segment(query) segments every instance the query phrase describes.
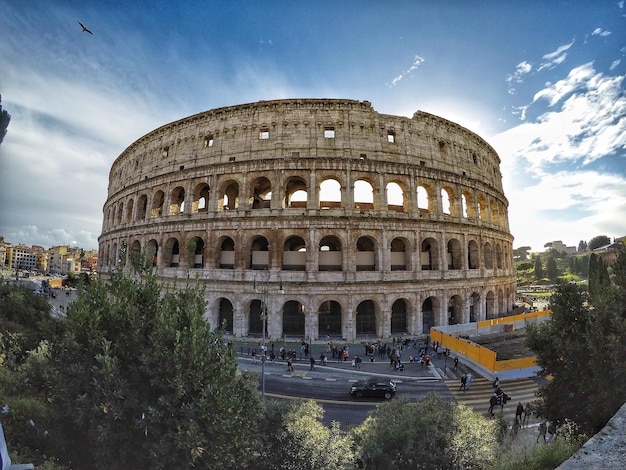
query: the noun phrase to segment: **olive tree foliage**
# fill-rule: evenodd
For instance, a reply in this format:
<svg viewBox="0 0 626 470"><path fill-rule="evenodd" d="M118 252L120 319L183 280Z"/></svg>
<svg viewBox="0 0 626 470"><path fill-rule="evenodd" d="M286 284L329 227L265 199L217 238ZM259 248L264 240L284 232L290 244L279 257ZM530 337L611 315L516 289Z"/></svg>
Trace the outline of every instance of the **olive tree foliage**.
<svg viewBox="0 0 626 470"><path fill-rule="evenodd" d="M324 409L314 401L294 402L281 402L271 401L266 404L265 415L261 421L260 436L257 459L253 466L254 470L341 470L353 467L354 458L349 437L341 431L338 423L332 422L330 429L322 423Z"/></svg>
<svg viewBox="0 0 626 470"><path fill-rule="evenodd" d="M588 248L589 250L593 250L611 243L611 239L608 236L604 235L600 235L593 237L588 243Z"/></svg>
<svg viewBox="0 0 626 470"><path fill-rule="evenodd" d="M391 401L382 405L359 426L351 431L357 457L366 469L384 470L391 468L434 469L479 469L488 468L496 462L499 447L497 423L484 417L461 405L443 399L431 392L427 398L419 402L412 402L404 399Z"/></svg>
<svg viewBox="0 0 626 470"><path fill-rule="evenodd" d="M66 426L66 448L63 455L78 468L98 469L122 468L145 469L188 468L219 469L242 468L251 457L255 442L257 419L262 406L255 378L242 373L237 367L234 351L226 346L220 333L212 330L203 317L205 303L201 288L190 284L182 289L166 291L150 273L132 279L118 271L109 283L92 282L82 291L69 309L63 335L52 347L50 358L54 372L53 403Z"/></svg>
<svg viewBox="0 0 626 470"><path fill-rule="evenodd" d="M622 251L612 267L613 275L611 285L600 285L599 290L590 297L583 288L573 284L560 283L552 299L552 314L549 320L542 324L528 326L526 343L536 354L541 376L552 376L547 385L538 391L540 402L539 415L552 420L570 419L576 423L588 434L597 433L626 400L626 250Z"/></svg>

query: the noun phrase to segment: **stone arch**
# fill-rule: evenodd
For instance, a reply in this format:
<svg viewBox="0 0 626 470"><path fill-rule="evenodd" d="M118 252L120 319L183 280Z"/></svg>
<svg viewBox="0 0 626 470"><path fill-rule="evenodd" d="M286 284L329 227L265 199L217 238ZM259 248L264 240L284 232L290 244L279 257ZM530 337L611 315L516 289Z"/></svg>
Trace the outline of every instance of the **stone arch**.
<svg viewBox="0 0 626 470"><path fill-rule="evenodd" d="M478 244L474 239L468 241L468 269L478 269L480 265L480 256Z"/></svg>
<svg viewBox="0 0 626 470"><path fill-rule="evenodd" d="M483 254L484 252L484 265L486 269L493 269L493 250L492 246L490 242L485 242L484 247Z"/></svg>
<svg viewBox="0 0 626 470"><path fill-rule="evenodd" d="M422 330L423 334L430 334L430 328L437 325L437 321L438 313L441 307L440 301L436 296L431 296L426 298L422 304Z"/></svg>
<svg viewBox="0 0 626 470"><path fill-rule="evenodd" d="M170 237L166 242L164 246L164 265L168 267L178 267L180 262L180 247L179 240L174 237Z"/></svg>
<svg viewBox="0 0 626 470"><path fill-rule="evenodd" d="M248 320L248 329L247 334L250 336L262 336L264 329L263 320L265 320L265 331L267 334L268 328L268 318L266 305L261 299L254 299L249 303Z"/></svg>
<svg viewBox="0 0 626 470"><path fill-rule="evenodd" d="M307 258L306 243L302 237L293 235L287 238L283 244L282 265L282 270L301 271L305 271Z"/></svg>
<svg viewBox="0 0 626 470"><path fill-rule="evenodd" d="M419 211L422 212L428 213L433 211L432 205L434 200L433 195L432 187L426 184L422 184L417 186L417 206Z"/></svg>
<svg viewBox="0 0 626 470"><path fill-rule="evenodd" d="M152 239L148 241L146 247L146 251L147 255L152 261L152 266L157 267L159 263L160 257L161 259L161 254L159 250L159 245L156 239Z"/></svg>
<svg viewBox="0 0 626 470"><path fill-rule="evenodd" d="M133 198L129 198L127 206L126 213L125 222L128 223L132 222L133 211L134 207L134 200Z"/></svg>
<svg viewBox="0 0 626 470"><path fill-rule="evenodd" d="M472 292L469 299L469 322L475 322L479 321L480 311L480 301L481 297L478 292Z"/></svg>
<svg viewBox="0 0 626 470"><path fill-rule="evenodd" d="M285 189L285 196L282 202L282 208L306 208L308 199L308 189L307 184L304 178L295 176L291 176L286 180Z"/></svg>
<svg viewBox="0 0 626 470"><path fill-rule="evenodd" d="M162 217L163 213L163 209L165 198L165 193L161 190L157 190L152 199L151 214L151 218L157 218Z"/></svg>
<svg viewBox="0 0 626 470"><path fill-rule="evenodd" d="M205 256L204 255L205 243L203 239L198 236L194 236L189 241L188 248L189 262L189 266L193 268L203 268Z"/></svg>
<svg viewBox="0 0 626 470"><path fill-rule="evenodd" d="M118 224L121 224L123 220L124 204L123 200L118 203L117 210L116 221L114 221Z"/></svg>
<svg viewBox="0 0 626 470"><path fill-rule="evenodd" d="M250 256L249 269L264 270L269 268L269 243L266 237L262 236L256 236L252 241L250 248Z"/></svg>
<svg viewBox="0 0 626 470"><path fill-rule="evenodd" d="M342 338L342 311L341 304L339 302L332 300L326 300L319 305L318 312L318 338L335 339Z"/></svg>
<svg viewBox="0 0 626 470"><path fill-rule="evenodd" d="M216 261L219 268L224 269L235 269L235 244L234 239L229 236L221 236L217 241L217 250L218 258Z"/></svg>
<svg viewBox="0 0 626 470"><path fill-rule="evenodd" d="M319 192L319 209L325 209L340 208L342 203L342 197L341 184L338 179L330 178L320 181Z"/></svg>
<svg viewBox="0 0 626 470"><path fill-rule="evenodd" d="M377 311L376 304L371 300L364 300L358 304L356 311L355 322L355 333L357 337L369 336L379 336L377 329Z"/></svg>
<svg viewBox="0 0 626 470"><path fill-rule="evenodd" d="M461 323L463 322L463 309L464 303L460 295L453 295L448 302L448 324L451 325Z"/></svg>
<svg viewBox="0 0 626 470"><path fill-rule="evenodd" d="M463 269L463 251L462 246L458 239L452 238L448 241L447 248L447 264L449 270L459 270Z"/></svg>
<svg viewBox="0 0 626 470"><path fill-rule="evenodd" d="M420 252L421 268L423 270L440 270L439 261L439 256L438 243L436 239L431 237L422 240Z"/></svg>
<svg viewBox="0 0 626 470"><path fill-rule="evenodd" d="M175 215L183 213L184 209L185 197L185 189L180 186L176 186L172 191L170 195L169 215Z"/></svg>
<svg viewBox="0 0 626 470"><path fill-rule="evenodd" d="M272 189L272 185L270 181L267 177L262 176L254 179L251 185L251 194L249 202L251 209L267 209L271 207Z"/></svg>
<svg viewBox="0 0 626 470"><path fill-rule="evenodd" d="M376 246L376 240L369 236L362 236L357 239L356 246L356 271L375 271L377 266L376 259L376 255L377 251Z"/></svg>
<svg viewBox="0 0 626 470"><path fill-rule="evenodd" d="M406 299L397 299L392 305L391 309L390 330L391 335L402 335L408 332L408 305Z"/></svg>
<svg viewBox="0 0 626 470"><path fill-rule="evenodd" d="M461 200L462 198L462 203L463 217L467 219L476 219L476 211L473 197L471 192L466 190L467 191L462 191Z"/></svg>
<svg viewBox="0 0 626 470"><path fill-rule="evenodd" d="M221 331L227 334L233 334L234 330L234 310L233 305L230 300L225 298L221 298L219 302L218 323L219 321L218 327Z"/></svg>
<svg viewBox="0 0 626 470"><path fill-rule="evenodd" d="M222 211L233 210L238 209L239 205L239 183L236 181L231 179L226 181L221 185L219 193L218 204L218 210Z"/></svg>
<svg viewBox="0 0 626 470"><path fill-rule="evenodd" d="M203 182L196 185L193 191L192 205L191 212L193 213L204 212L208 212L209 201L210 193L210 188L207 183Z"/></svg>
<svg viewBox="0 0 626 470"><path fill-rule="evenodd" d="M146 194L143 194L139 196L137 212L136 216L136 220L140 221L146 219L148 203L148 198Z"/></svg>
<svg viewBox="0 0 626 470"><path fill-rule="evenodd" d="M486 319L492 319L497 317L497 310L496 299L493 291L489 290L486 295L486 302L485 306L486 310Z"/></svg>
<svg viewBox="0 0 626 470"><path fill-rule="evenodd" d="M390 181L386 187L386 191L387 209L391 211L400 212L405 212L405 195L406 189L403 183L395 181Z"/></svg>
<svg viewBox="0 0 626 470"><path fill-rule="evenodd" d="M374 185L370 179L360 178L354 182L353 189L354 208L364 211L365 210L374 210L375 206L374 191Z"/></svg>
<svg viewBox="0 0 626 470"><path fill-rule="evenodd" d="M496 249L496 266L499 270L503 268L503 256L502 247L500 243L496 243L495 247Z"/></svg>
<svg viewBox="0 0 626 470"><path fill-rule="evenodd" d="M341 242L337 236L329 235L322 238L319 244L319 262L318 271L341 271L343 268L343 255Z"/></svg>
<svg viewBox="0 0 626 470"><path fill-rule="evenodd" d="M404 271L410 269L410 245L408 239L401 237L395 237L390 244L390 267L391 271Z"/></svg>
<svg viewBox="0 0 626 470"><path fill-rule="evenodd" d="M283 335L302 338L305 338L305 328L306 318L304 305L298 301L294 300L288 300L283 307Z"/></svg>
<svg viewBox="0 0 626 470"><path fill-rule="evenodd" d="M490 221L488 208L487 207L487 202L485 196L481 195L479 195L477 199L478 213L477 215L479 220L486 222Z"/></svg>

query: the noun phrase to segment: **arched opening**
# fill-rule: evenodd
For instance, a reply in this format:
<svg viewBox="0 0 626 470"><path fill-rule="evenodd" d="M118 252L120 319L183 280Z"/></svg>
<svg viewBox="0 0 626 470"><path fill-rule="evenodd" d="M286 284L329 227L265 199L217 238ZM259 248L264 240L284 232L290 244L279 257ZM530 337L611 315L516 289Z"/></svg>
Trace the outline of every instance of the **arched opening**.
<svg viewBox="0 0 626 470"><path fill-rule="evenodd" d="M259 270L263 270L268 269L269 265L269 243L267 239L263 236L259 236L254 238L251 247L250 265L250 269Z"/></svg>
<svg viewBox="0 0 626 470"><path fill-rule="evenodd" d="M356 247L356 271L372 271L376 270L376 260L375 243L373 239L369 237L361 237L357 240Z"/></svg>
<svg viewBox="0 0 626 470"><path fill-rule="evenodd" d="M407 320L407 305L405 299L399 299L394 302L392 306L391 319L391 334L394 335L399 334L397 335L408 333Z"/></svg>
<svg viewBox="0 0 626 470"><path fill-rule="evenodd" d="M327 179L322 181L320 185L320 209L324 209L341 208L341 185L337 180L333 179Z"/></svg>
<svg viewBox="0 0 626 470"><path fill-rule="evenodd" d="M251 190L252 192L249 203L252 209L265 209L270 208L271 204L272 190L271 183L267 177L259 177L253 181Z"/></svg>
<svg viewBox="0 0 626 470"><path fill-rule="evenodd" d="M222 298L219 304L219 329L225 333L229 334L233 334L233 305L228 299Z"/></svg>
<svg viewBox="0 0 626 470"><path fill-rule="evenodd" d="M463 260L462 251L462 247L458 239L449 239L447 247L447 262L449 270L459 270L463 268L462 262Z"/></svg>
<svg viewBox="0 0 626 470"><path fill-rule="evenodd" d="M235 244L232 238L228 237L224 237L221 241L219 245L219 267L222 269L234 269L235 265Z"/></svg>
<svg viewBox="0 0 626 470"><path fill-rule="evenodd" d="M224 189L220 195L220 198L218 204L218 209L223 211L232 210L237 210L239 203L239 187L238 183L233 181L226 183Z"/></svg>
<svg viewBox="0 0 626 470"><path fill-rule="evenodd" d="M496 244L496 265L498 269L502 269L503 267L503 254L501 245L499 244L500 243Z"/></svg>
<svg viewBox="0 0 626 470"><path fill-rule="evenodd" d="M342 311L341 306L337 301L327 300L320 305L318 312L318 338L335 339L342 338Z"/></svg>
<svg viewBox="0 0 626 470"><path fill-rule="evenodd" d="M303 271L306 269L306 260L307 258L306 245L303 239L298 236L290 236L285 242L283 248L282 270Z"/></svg>
<svg viewBox="0 0 626 470"><path fill-rule="evenodd" d="M304 338L305 332L305 312L304 305L297 301L293 300L286 302L283 308L283 335L289 335Z"/></svg>
<svg viewBox="0 0 626 470"><path fill-rule="evenodd" d="M492 319L497 317L496 305L495 296L492 290L487 292L486 301L486 311L487 319Z"/></svg>
<svg viewBox="0 0 626 470"><path fill-rule="evenodd" d="M417 189L417 203L418 209L422 212L430 212L430 199L429 191L426 186L420 185Z"/></svg>
<svg viewBox="0 0 626 470"><path fill-rule="evenodd" d="M438 255L438 245L436 239L432 238L426 238L421 244L420 256L421 262L421 270L439 270Z"/></svg>
<svg viewBox="0 0 626 470"><path fill-rule="evenodd" d="M204 212L208 212L208 208L209 200L210 189L209 185L205 183L201 183L194 189L192 206L191 211L193 213Z"/></svg>
<svg viewBox="0 0 626 470"><path fill-rule="evenodd" d="M198 237L193 237L189 243L189 252L191 259L190 265L194 268L204 268L204 250L205 244L202 238Z"/></svg>
<svg viewBox="0 0 626 470"><path fill-rule="evenodd" d="M469 269L479 269L479 250L478 243L474 240L470 240L468 243L468 263Z"/></svg>
<svg viewBox="0 0 626 470"><path fill-rule="evenodd" d="M283 207L292 208L306 208L308 197L307 186L305 180L299 177L291 177L286 181L285 196L283 202Z"/></svg>
<svg viewBox="0 0 626 470"><path fill-rule="evenodd" d="M185 192L184 188L180 187L175 187L171 194L171 197L169 209L169 215L176 215L184 212L184 208Z"/></svg>
<svg viewBox="0 0 626 470"><path fill-rule="evenodd" d="M455 324L462 323L463 319L463 303L461 297L458 295L454 295L449 299L448 304L448 324L451 325Z"/></svg>
<svg viewBox="0 0 626 470"><path fill-rule="evenodd" d="M159 258L160 256L158 244L156 240L153 239L148 242L146 250L148 256L152 261L152 266L155 267L158 265Z"/></svg>
<svg viewBox="0 0 626 470"><path fill-rule="evenodd" d="M163 208L165 196L163 191L159 190L154 194L153 201L151 211L151 218L157 218L162 217L163 212Z"/></svg>
<svg viewBox="0 0 626 470"><path fill-rule="evenodd" d="M488 269L493 269L493 252L492 245L488 242L487 241L484 245L484 258L485 268Z"/></svg>
<svg viewBox="0 0 626 470"><path fill-rule="evenodd" d="M404 190L398 183L394 182L388 183L386 188L387 204L387 209L391 211L400 212L404 212Z"/></svg>
<svg viewBox="0 0 626 470"><path fill-rule="evenodd" d="M356 312L356 336L364 337L377 336L376 308L374 302L370 300L362 301L357 307Z"/></svg>
<svg viewBox="0 0 626 470"><path fill-rule="evenodd" d="M266 310L263 301L258 299L251 300L249 311L249 320L248 335L253 336L259 336L259 337L263 335L263 321L265 318L265 332L267 332L267 324L268 318Z"/></svg>
<svg viewBox="0 0 626 470"><path fill-rule="evenodd" d="M435 314L437 309L439 308L439 304L438 300L434 297L429 297L423 302L422 307L422 330L423 334L430 334L430 327L436 326L435 318L436 318Z"/></svg>
<svg viewBox="0 0 626 470"><path fill-rule="evenodd" d="M125 222L128 223L132 221L132 217L134 205L134 199L130 198L128 202L126 212Z"/></svg>
<svg viewBox="0 0 626 470"><path fill-rule="evenodd" d="M469 310L470 322L477 322L479 318L478 317L479 313L478 311L480 304L480 293L473 292L469 300L470 302Z"/></svg>
<svg viewBox="0 0 626 470"><path fill-rule="evenodd" d="M136 220L140 221L146 219L148 200L147 195L144 194L139 197L138 206L136 217Z"/></svg>
<svg viewBox="0 0 626 470"><path fill-rule="evenodd" d="M371 183L365 180L357 180L354 184L354 208L362 211L374 209L374 204L373 187Z"/></svg>
<svg viewBox="0 0 626 470"><path fill-rule="evenodd" d="M390 258L391 264L391 271L407 270L407 253L406 244L404 240L400 238L394 238L391 242L390 246L391 254Z"/></svg>
<svg viewBox="0 0 626 470"><path fill-rule="evenodd" d="M442 187L441 192L442 210L444 214L449 215L451 215L452 201L450 194L448 190Z"/></svg>
<svg viewBox="0 0 626 470"><path fill-rule="evenodd" d="M178 267L180 262L180 248L179 241L175 238L171 238L166 241L165 247L165 254L166 258L165 261L165 265L171 267Z"/></svg>
<svg viewBox="0 0 626 470"><path fill-rule="evenodd" d="M326 236L320 241L319 248L319 264L318 271L341 271L343 261L342 257L341 244L338 238L334 236Z"/></svg>

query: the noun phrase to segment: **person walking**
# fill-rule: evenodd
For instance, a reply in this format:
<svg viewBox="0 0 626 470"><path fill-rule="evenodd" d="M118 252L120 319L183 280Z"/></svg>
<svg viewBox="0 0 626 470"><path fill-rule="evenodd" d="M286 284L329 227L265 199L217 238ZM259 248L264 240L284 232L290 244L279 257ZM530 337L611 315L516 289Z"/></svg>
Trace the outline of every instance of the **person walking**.
<svg viewBox="0 0 626 470"><path fill-rule="evenodd" d="M454 365L453 370L456 371L458 367L458 363L459 361L458 356L455 356L454 361Z"/></svg>
<svg viewBox="0 0 626 470"><path fill-rule="evenodd" d="M467 375L465 374L463 374L461 378L461 384L459 390L463 390L464 392L466 391Z"/></svg>
<svg viewBox="0 0 626 470"><path fill-rule="evenodd" d="M315 367L315 359L311 354L310 361L310 370L315 370L314 365Z"/></svg>
<svg viewBox="0 0 626 470"><path fill-rule="evenodd" d="M522 416L524 412L524 407L521 402L518 402L518 404L516 408L515 419L519 424L521 427L523 421Z"/></svg>
<svg viewBox="0 0 626 470"><path fill-rule="evenodd" d="M292 360L290 357L287 361L287 372L292 372L294 371L293 366Z"/></svg>
<svg viewBox="0 0 626 470"><path fill-rule="evenodd" d="M469 389L473 379L473 375L471 373L467 373L466 384L466 390L468 390Z"/></svg>

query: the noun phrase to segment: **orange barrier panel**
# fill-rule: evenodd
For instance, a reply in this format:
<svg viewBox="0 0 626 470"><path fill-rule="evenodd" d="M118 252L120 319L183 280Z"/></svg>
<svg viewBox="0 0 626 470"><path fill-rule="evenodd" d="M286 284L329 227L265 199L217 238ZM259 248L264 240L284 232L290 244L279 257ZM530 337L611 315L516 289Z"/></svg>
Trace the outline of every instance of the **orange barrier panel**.
<svg viewBox="0 0 626 470"><path fill-rule="evenodd" d="M495 363L495 367L494 371L499 371L528 368L536 366L536 357L524 357L526 358L521 358L509 360L497 361Z"/></svg>
<svg viewBox="0 0 626 470"><path fill-rule="evenodd" d="M431 337L432 341L436 341L444 347L448 348L458 354L462 355L486 368L490 370L494 370L496 362L496 353L488 348L484 347L465 339L454 337L433 328L431 331Z"/></svg>
<svg viewBox="0 0 626 470"><path fill-rule="evenodd" d="M526 313L524 314L501 317L496 318L477 322L477 328L481 328L520 321L546 316L551 314L551 310L545 310L543 311Z"/></svg>

